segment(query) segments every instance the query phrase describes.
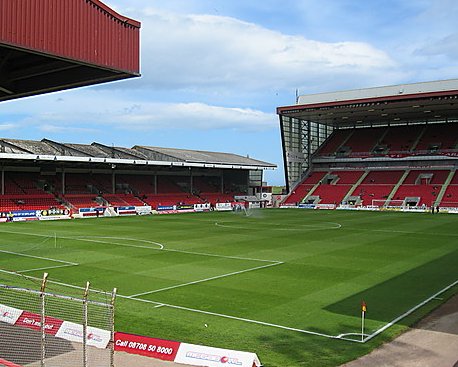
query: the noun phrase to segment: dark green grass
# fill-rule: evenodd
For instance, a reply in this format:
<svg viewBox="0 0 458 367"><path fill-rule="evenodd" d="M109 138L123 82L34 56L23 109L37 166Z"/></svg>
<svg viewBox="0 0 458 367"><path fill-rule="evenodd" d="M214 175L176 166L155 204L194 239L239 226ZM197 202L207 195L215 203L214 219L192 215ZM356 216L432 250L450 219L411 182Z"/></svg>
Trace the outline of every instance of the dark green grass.
<svg viewBox="0 0 458 367"><path fill-rule="evenodd" d="M360 302L364 299L368 307L366 332L371 333L457 279L458 247L458 217L452 215L288 210L262 210L247 216L230 213L211 213L51 222L13 223L0 225L0 250L48 258L40 259L0 252L0 269L16 271L59 265L51 259L74 262L81 265L47 270L51 280L83 287L88 279L95 288L107 290L117 287L120 295L127 296L153 291L138 298L152 303L122 298L117 299L116 330L187 342L257 352L265 366L335 366L363 354L396 335L438 304L437 299L366 344L360 344L321 337L245 321L250 320L331 335L360 332ZM0 273L0 281L24 282ZM23 273L41 278L43 270ZM157 303L178 306L154 308ZM269 264L274 266L248 271ZM197 282L180 288L176 285ZM457 290L452 289L445 298Z"/></svg>

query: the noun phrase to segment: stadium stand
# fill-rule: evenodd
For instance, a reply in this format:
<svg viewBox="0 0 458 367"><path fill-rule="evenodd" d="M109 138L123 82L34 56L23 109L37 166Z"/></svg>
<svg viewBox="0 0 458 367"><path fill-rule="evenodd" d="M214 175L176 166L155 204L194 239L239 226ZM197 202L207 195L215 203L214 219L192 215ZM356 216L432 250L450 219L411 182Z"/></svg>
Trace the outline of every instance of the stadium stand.
<svg viewBox="0 0 458 367"><path fill-rule="evenodd" d="M344 145L348 147L350 155L355 155L356 153L360 153L367 154L372 152L375 147L377 143L382 137L387 130L386 128L375 128L371 129L356 129L351 136Z"/></svg>
<svg viewBox="0 0 458 367"><path fill-rule="evenodd" d="M197 204L202 202L200 199L190 194L183 194L185 193L177 194L168 193L164 194L145 194L142 196L142 200L153 208L155 209L159 206L187 205L193 204Z"/></svg>
<svg viewBox="0 0 458 367"><path fill-rule="evenodd" d="M132 194L105 194L104 193L103 198L107 201L108 205L115 206L141 206L145 205L145 202L144 202L137 197L136 197Z"/></svg>
<svg viewBox="0 0 458 367"><path fill-rule="evenodd" d="M1 196L0 201L0 207L2 211L23 210L34 210L54 208L63 208L63 206L57 201L53 195L49 194L22 195L14 194L12 195L5 195Z"/></svg>
<svg viewBox="0 0 458 367"><path fill-rule="evenodd" d="M322 184L311 194L320 198L319 204L339 204L343 200L345 196L349 191L353 185L342 185Z"/></svg>
<svg viewBox="0 0 458 367"><path fill-rule="evenodd" d="M155 193L154 178L152 175L137 175L127 174L125 175L119 175L115 177L117 182L116 187L116 193L128 193L130 192L134 194L139 195L142 193Z"/></svg>
<svg viewBox="0 0 458 367"><path fill-rule="evenodd" d="M351 184L351 185L355 184L365 171L355 170L351 170L353 171L333 171L327 176L331 177L327 180L331 180L337 184L341 185L344 184Z"/></svg>
<svg viewBox="0 0 458 367"><path fill-rule="evenodd" d="M447 152L451 150L456 150L458 142L458 124L447 124L443 125L434 124L427 126L427 127L418 144L415 151L431 153L440 152Z"/></svg>
<svg viewBox="0 0 458 367"><path fill-rule="evenodd" d="M360 179L364 172L359 170L351 170L349 171L333 171L324 176L320 181L320 185L310 194L314 197L319 197L318 203L323 204L335 204L340 203L349 192L355 183Z"/></svg>
<svg viewBox="0 0 458 367"><path fill-rule="evenodd" d="M414 147L414 145L423 129L418 129L418 126L407 126L403 126L389 127L386 134L383 138L378 144L381 148L386 146L388 154L394 154L398 153L411 152Z"/></svg>
<svg viewBox="0 0 458 367"><path fill-rule="evenodd" d="M157 176L157 194L179 194L185 192L182 185L189 185L189 177L161 176Z"/></svg>
<svg viewBox="0 0 458 367"><path fill-rule="evenodd" d="M308 176L298 185L296 187L292 192L286 199L284 202L286 204L292 204L300 202L310 191L315 185L317 185L327 172L321 172L310 172Z"/></svg>
<svg viewBox="0 0 458 367"><path fill-rule="evenodd" d="M96 201L97 197L97 196L93 194L67 194L61 196L61 200L67 204L67 206L68 206L74 209L85 208L97 206L102 206Z"/></svg>
<svg viewBox="0 0 458 367"><path fill-rule="evenodd" d="M404 156L411 155L437 153L447 153L451 151L456 151L458 143L458 127L453 124L450 126L445 126L435 124L427 126L416 125L375 128L367 128L336 130L319 150L316 155L321 156L351 156L356 157L360 156L381 155L400 155Z"/></svg>
<svg viewBox="0 0 458 367"><path fill-rule="evenodd" d="M446 189L444 193L444 195L440 203L441 208L442 207L458 207L458 171L455 171L452 179Z"/></svg>
<svg viewBox="0 0 458 367"><path fill-rule="evenodd" d="M197 177L193 177L193 190L200 193L217 193L221 191L220 185L220 183L218 188L218 184L214 183L212 179L204 176L195 176Z"/></svg>
<svg viewBox="0 0 458 367"><path fill-rule="evenodd" d="M413 198L409 200L415 205L419 206L423 205L430 206L435 202L440 191L450 171L444 170L411 170L402 184L395 193L393 197L394 200L406 200L406 198Z"/></svg>
<svg viewBox="0 0 458 367"><path fill-rule="evenodd" d="M61 143L45 139L38 141L0 139L0 156L14 166L11 170L3 168L1 174L0 214L10 211L59 208L76 210L101 207L152 206L188 205L234 201L234 195L246 195L249 191L254 192L262 183L262 170L276 167L269 163L227 153L209 152L139 146L133 148L109 147L95 142L90 145ZM261 179L257 181L250 180L250 170L255 170Z"/></svg>
<svg viewBox="0 0 458 367"><path fill-rule="evenodd" d="M284 205L298 203L304 199L307 204L337 204L371 206L375 204L388 206L405 205L421 207L440 206L458 207L458 185L455 171L458 166L458 110L455 103L458 98L458 80L440 81L299 96L296 105L277 108L282 133L285 173L289 195L283 202ZM322 184L308 183L303 177L313 177L321 174Z"/></svg>
<svg viewBox="0 0 458 367"><path fill-rule="evenodd" d="M318 152L318 155L326 156L331 155L335 155L339 149L350 136L353 130L347 129L345 130L336 130L321 147Z"/></svg>
<svg viewBox="0 0 458 367"><path fill-rule="evenodd" d="M359 186L357 186L352 195L355 196L359 196L360 200L359 204L364 205L372 205L374 200L378 200L382 201L387 199L395 186L399 181L404 173L402 170L385 170L383 171L370 171Z"/></svg>

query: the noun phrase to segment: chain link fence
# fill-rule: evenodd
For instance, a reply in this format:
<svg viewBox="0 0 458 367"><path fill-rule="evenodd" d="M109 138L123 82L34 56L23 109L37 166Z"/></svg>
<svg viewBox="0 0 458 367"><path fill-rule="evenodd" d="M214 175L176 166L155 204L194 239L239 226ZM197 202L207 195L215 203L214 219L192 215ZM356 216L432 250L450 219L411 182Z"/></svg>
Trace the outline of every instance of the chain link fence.
<svg viewBox="0 0 458 367"><path fill-rule="evenodd" d="M114 304L116 289L111 293L91 290L88 282L85 287L71 286L47 280L47 273L41 281L36 278L23 276L4 271L0 273L0 366L6 365L17 367L114 367ZM10 286L19 282L19 286Z"/></svg>

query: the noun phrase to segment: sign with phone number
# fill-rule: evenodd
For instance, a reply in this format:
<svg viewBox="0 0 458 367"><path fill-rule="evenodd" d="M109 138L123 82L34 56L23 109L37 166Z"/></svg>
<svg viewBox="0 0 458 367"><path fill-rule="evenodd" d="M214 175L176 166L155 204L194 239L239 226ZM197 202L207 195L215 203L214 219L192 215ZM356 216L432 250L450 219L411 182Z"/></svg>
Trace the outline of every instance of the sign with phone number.
<svg viewBox="0 0 458 367"><path fill-rule="evenodd" d="M180 345L182 343L173 341L159 339L120 332L115 332L115 351L119 351L146 356L167 361L174 361Z"/></svg>

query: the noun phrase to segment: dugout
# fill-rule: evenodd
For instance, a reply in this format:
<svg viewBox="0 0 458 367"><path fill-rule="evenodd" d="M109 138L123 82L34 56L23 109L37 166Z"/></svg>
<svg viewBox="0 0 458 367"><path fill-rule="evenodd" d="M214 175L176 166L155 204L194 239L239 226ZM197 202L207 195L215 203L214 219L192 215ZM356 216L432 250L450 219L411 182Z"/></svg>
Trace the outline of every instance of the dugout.
<svg viewBox="0 0 458 367"><path fill-rule="evenodd" d="M276 112L279 116L287 190L291 193L315 170L329 170L347 167L362 169L387 167L393 169L397 166L402 168L423 167L443 167L454 172L458 164L457 128L458 116L458 79L447 80L325 93L299 96L295 105L278 107ZM332 175L317 179L316 184L322 179L333 180Z"/></svg>

